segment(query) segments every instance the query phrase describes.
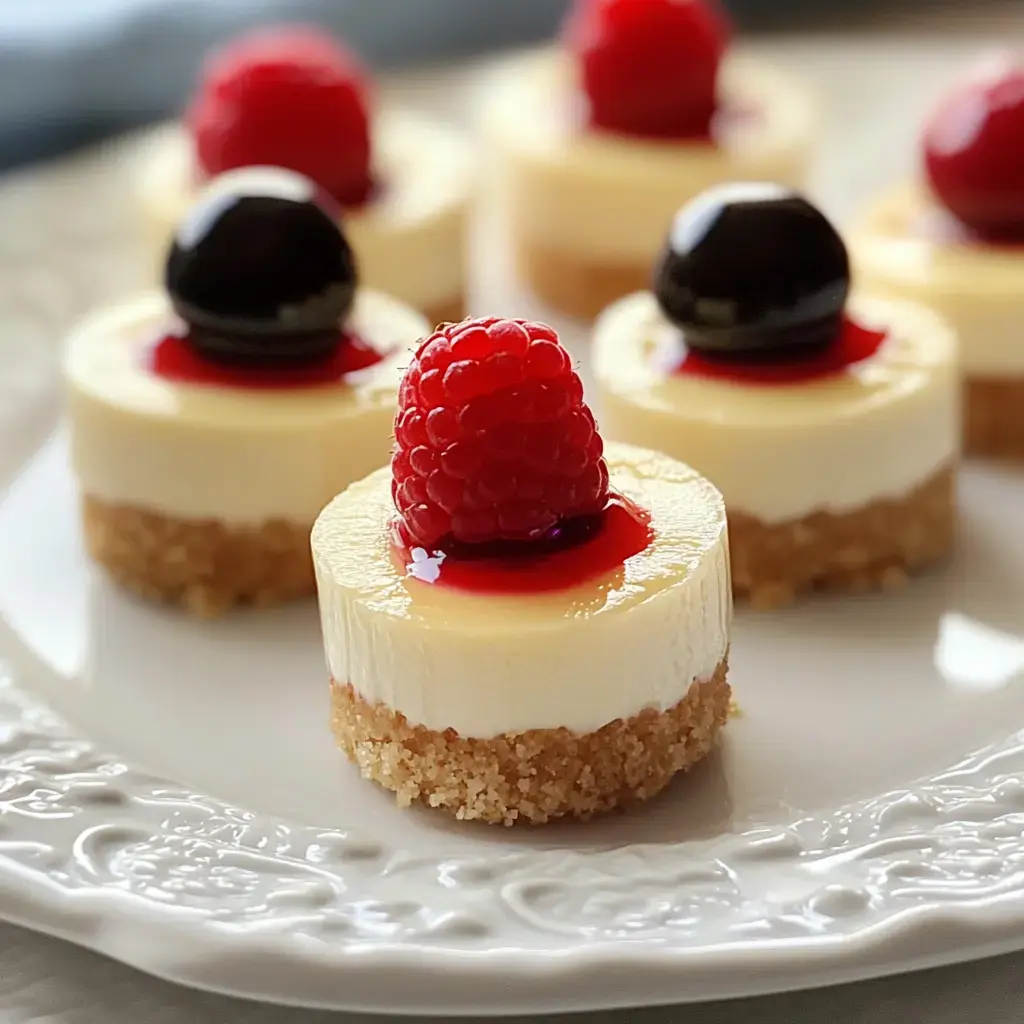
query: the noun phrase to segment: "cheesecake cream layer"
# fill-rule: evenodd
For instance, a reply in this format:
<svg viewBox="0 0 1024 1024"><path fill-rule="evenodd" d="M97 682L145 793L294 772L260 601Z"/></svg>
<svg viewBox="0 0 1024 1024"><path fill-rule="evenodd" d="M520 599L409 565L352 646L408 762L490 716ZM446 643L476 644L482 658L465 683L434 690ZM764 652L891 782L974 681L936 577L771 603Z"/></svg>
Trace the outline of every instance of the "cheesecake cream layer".
<svg viewBox="0 0 1024 1024"><path fill-rule="evenodd" d="M238 388L170 381L154 375L147 367L147 351L174 321L162 294L145 295L95 315L70 338L64 357L73 463L84 493L103 502L188 519L215 519L239 526L279 519L308 526L338 490L389 460L398 381L411 349L430 329L418 313L380 293L360 290L351 323L359 335L390 355L384 361L337 384L279 390Z"/></svg>
<svg viewBox="0 0 1024 1024"><path fill-rule="evenodd" d="M462 737L485 739L511 732L565 727L582 735L647 708L667 711L685 697L693 681L710 679L727 654L731 616L731 594L724 506L719 492L691 469L658 453L610 444L607 455L613 487L650 510L656 536L651 547L626 561L620 571L566 591L521 595L487 595L411 580L392 556L387 527L395 513L387 468L352 485L325 509L313 528L312 542L326 652L332 678L353 687L365 701L402 713L410 724L440 731L455 729Z"/></svg>
<svg viewBox="0 0 1024 1024"><path fill-rule="evenodd" d="M537 245L584 255L591 264L648 262L660 244L671 217L682 203L709 187L727 180L767 180L802 187L816 132L814 104L797 84L769 69L736 58L723 68L723 91L729 103L752 114L724 133L718 144L641 141L611 134L586 131L579 121L580 103L575 99L574 64L562 53L545 52L518 63L506 79L497 83L485 109L484 127L496 151L502 156L508 205L520 237Z"/></svg>
<svg viewBox="0 0 1024 1024"><path fill-rule="evenodd" d="M795 384L740 383L665 372L660 356L679 336L660 311L653 295L644 291L625 298L607 309L595 326L594 355L602 431L608 438L659 449L696 467L718 486L730 508L769 524L800 518L817 511L847 512L878 499L903 496L954 460L959 450L959 386L955 336L943 321L922 306L863 298L853 303L852 313L858 320L890 331L877 354L839 374Z"/></svg>
<svg viewBox="0 0 1024 1024"><path fill-rule="evenodd" d="M858 287L863 291L926 303L946 318L959 334L963 372L970 378L1024 378L1024 248L967 244L953 237L942 216L920 188L905 184L884 196L865 211L849 237Z"/></svg>
<svg viewBox="0 0 1024 1024"><path fill-rule="evenodd" d="M406 112L386 111L377 115L374 127L375 164L383 186L380 198L345 216L345 232L357 256L361 281L371 288L390 294L417 308L436 306L463 296L465 289L465 241L475 181L475 158L470 146L458 131ZM152 244L161 256L178 223L196 196L194 157L190 138L179 124L164 125L146 138L139 151L136 178L138 200Z"/></svg>

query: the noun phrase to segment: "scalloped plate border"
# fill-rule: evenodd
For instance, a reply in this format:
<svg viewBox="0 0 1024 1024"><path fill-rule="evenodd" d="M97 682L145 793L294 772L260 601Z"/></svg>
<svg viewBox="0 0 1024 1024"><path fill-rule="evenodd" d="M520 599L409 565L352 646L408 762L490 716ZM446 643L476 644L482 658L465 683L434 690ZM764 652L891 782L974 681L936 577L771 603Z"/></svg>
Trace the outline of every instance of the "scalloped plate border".
<svg viewBox="0 0 1024 1024"><path fill-rule="evenodd" d="M781 828L759 830L678 846L638 846L587 853L530 850L485 857L432 858L389 848L364 835L307 828L257 816L142 773L75 735L33 694L32 674L48 672L6 627L0 627L0 915L22 925L79 943L153 974L194 987L298 1005L390 1012L487 1015L679 1003L823 985L991 955L1024 947L1024 733L983 750L932 779ZM6 485L56 423L55 344L70 320L132 279L131 225L118 217L117 149L87 155L45 173L9 179L0 192L0 214L8 228L0 240L0 366L0 480ZM767 885L785 865L785 889Z"/></svg>

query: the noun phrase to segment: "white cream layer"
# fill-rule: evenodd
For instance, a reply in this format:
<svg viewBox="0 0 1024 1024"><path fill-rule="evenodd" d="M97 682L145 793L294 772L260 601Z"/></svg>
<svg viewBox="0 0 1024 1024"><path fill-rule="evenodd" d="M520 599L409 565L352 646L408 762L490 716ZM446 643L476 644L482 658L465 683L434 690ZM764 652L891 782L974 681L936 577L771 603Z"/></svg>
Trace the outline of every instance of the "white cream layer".
<svg viewBox="0 0 1024 1024"><path fill-rule="evenodd" d="M594 327L595 375L600 398L599 421L605 437L662 450L693 465L723 492L728 507L770 523L786 522L820 510L850 512L876 499L901 496L956 459L959 445L959 386L955 336L945 323L925 308L905 303L859 299L851 307L857 319L890 331L877 355L833 376L795 384L748 384L664 372L654 354L676 335L649 292L630 295L607 309Z"/></svg>
<svg viewBox="0 0 1024 1024"><path fill-rule="evenodd" d="M660 454L612 444L607 451L613 486L651 511L657 538L648 550L627 560L620 571L564 592L506 596L481 595L410 579L392 557L386 527L394 514L388 469L353 484L324 510L313 528L312 542L327 660L333 678L352 685L369 702L378 702L433 730L455 729L461 736L487 738L509 732L565 727L583 734L648 707L667 709L684 697L694 679L709 678L728 650L732 608L725 515L720 493L692 470Z"/></svg>
<svg viewBox="0 0 1024 1024"><path fill-rule="evenodd" d="M384 111L377 115L374 127L374 149L377 168L385 187L380 198L345 217L345 230L358 259L361 280L370 288L392 295L421 310L461 298L466 290L466 237L476 178L474 152L459 131L407 112ZM164 125L146 138L138 153L135 183L138 201L151 245L160 260L178 223L196 195L194 158L190 138L179 124Z"/></svg>
<svg viewBox="0 0 1024 1024"><path fill-rule="evenodd" d="M723 70L723 94L739 107L758 114L729 133L718 144L647 142L604 133L587 132L579 123L572 61L563 53L545 52L518 63L496 86L484 109L484 127L495 150L500 154L509 215L521 240L574 254L594 263L626 264L649 261L660 246L672 216L680 205L712 185L731 180L765 180L802 187L816 137L817 121L814 104L802 87L769 69L734 58Z"/></svg>
<svg viewBox="0 0 1024 1024"><path fill-rule="evenodd" d="M84 492L102 500L189 519L215 518L234 524L256 524L276 518L307 526L339 490L389 460L398 381L416 342L430 331L421 315L383 295L363 290L359 294L351 324L362 337L393 355L341 384L283 390L258 390L174 382L155 376L145 365L145 351L173 321L165 298L158 294L146 295L96 314L71 337L64 357L73 464Z"/></svg>
<svg viewBox="0 0 1024 1024"><path fill-rule="evenodd" d="M957 331L960 340L962 369L969 378L1024 378L1024 249L967 244L943 235L942 216L921 188L905 184L884 196L865 211L849 237L858 285L862 291L926 303L947 319Z"/></svg>

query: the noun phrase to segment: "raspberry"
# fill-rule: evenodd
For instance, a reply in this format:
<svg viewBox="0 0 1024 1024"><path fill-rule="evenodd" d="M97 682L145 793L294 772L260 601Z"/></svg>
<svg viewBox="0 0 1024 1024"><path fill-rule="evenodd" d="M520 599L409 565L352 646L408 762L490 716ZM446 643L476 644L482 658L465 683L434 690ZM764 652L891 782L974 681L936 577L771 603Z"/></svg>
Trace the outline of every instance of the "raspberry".
<svg viewBox="0 0 1024 1024"><path fill-rule="evenodd" d="M420 345L401 383L395 429L396 445L392 459L392 495L399 514L398 532L403 545L432 549L449 542L474 544L539 540L568 519L600 512L608 500L608 472L594 418L584 401L582 383L552 327L522 320L484 318L443 325Z"/></svg>
<svg viewBox="0 0 1024 1024"><path fill-rule="evenodd" d="M200 88L186 115L201 170L210 177L243 166L277 166L295 171L317 182L343 206L356 207L369 200L373 190L368 87L363 70L356 58L329 36L316 29L300 27L262 29L245 36L214 55L205 66Z"/></svg>
<svg viewBox="0 0 1024 1024"><path fill-rule="evenodd" d="M590 124L595 128L633 136L659 139L708 138L717 105L717 82L719 66L729 38L729 24L713 0L578 0L565 27L566 44L579 60L582 86L589 102Z"/></svg>

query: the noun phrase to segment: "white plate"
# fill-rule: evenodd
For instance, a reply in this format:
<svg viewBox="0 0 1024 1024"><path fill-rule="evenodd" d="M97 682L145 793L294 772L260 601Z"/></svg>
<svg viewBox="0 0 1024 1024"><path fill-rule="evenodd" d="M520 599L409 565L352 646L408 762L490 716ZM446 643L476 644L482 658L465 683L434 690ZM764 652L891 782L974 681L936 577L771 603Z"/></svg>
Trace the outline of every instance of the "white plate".
<svg viewBox="0 0 1024 1024"><path fill-rule="evenodd" d="M328 735L326 683L312 605L200 625L125 598L90 571L83 559L54 396L51 338L84 303L116 291L137 268L117 208L116 162L102 156L35 180L11 183L0 196L0 483L17 472L0 508L0 914L187 984L285 1002L387 1011L490 1014L696 1000L824 984L1024 947L1024 655L1024 474L973 467L963 475L963 532L955 564L896 595L822 602L774 615L739 617L731 674L742 707L719 754L652 804L627 816L531 831L462 826L425 811L401 812L342 762Z"/></svg>

